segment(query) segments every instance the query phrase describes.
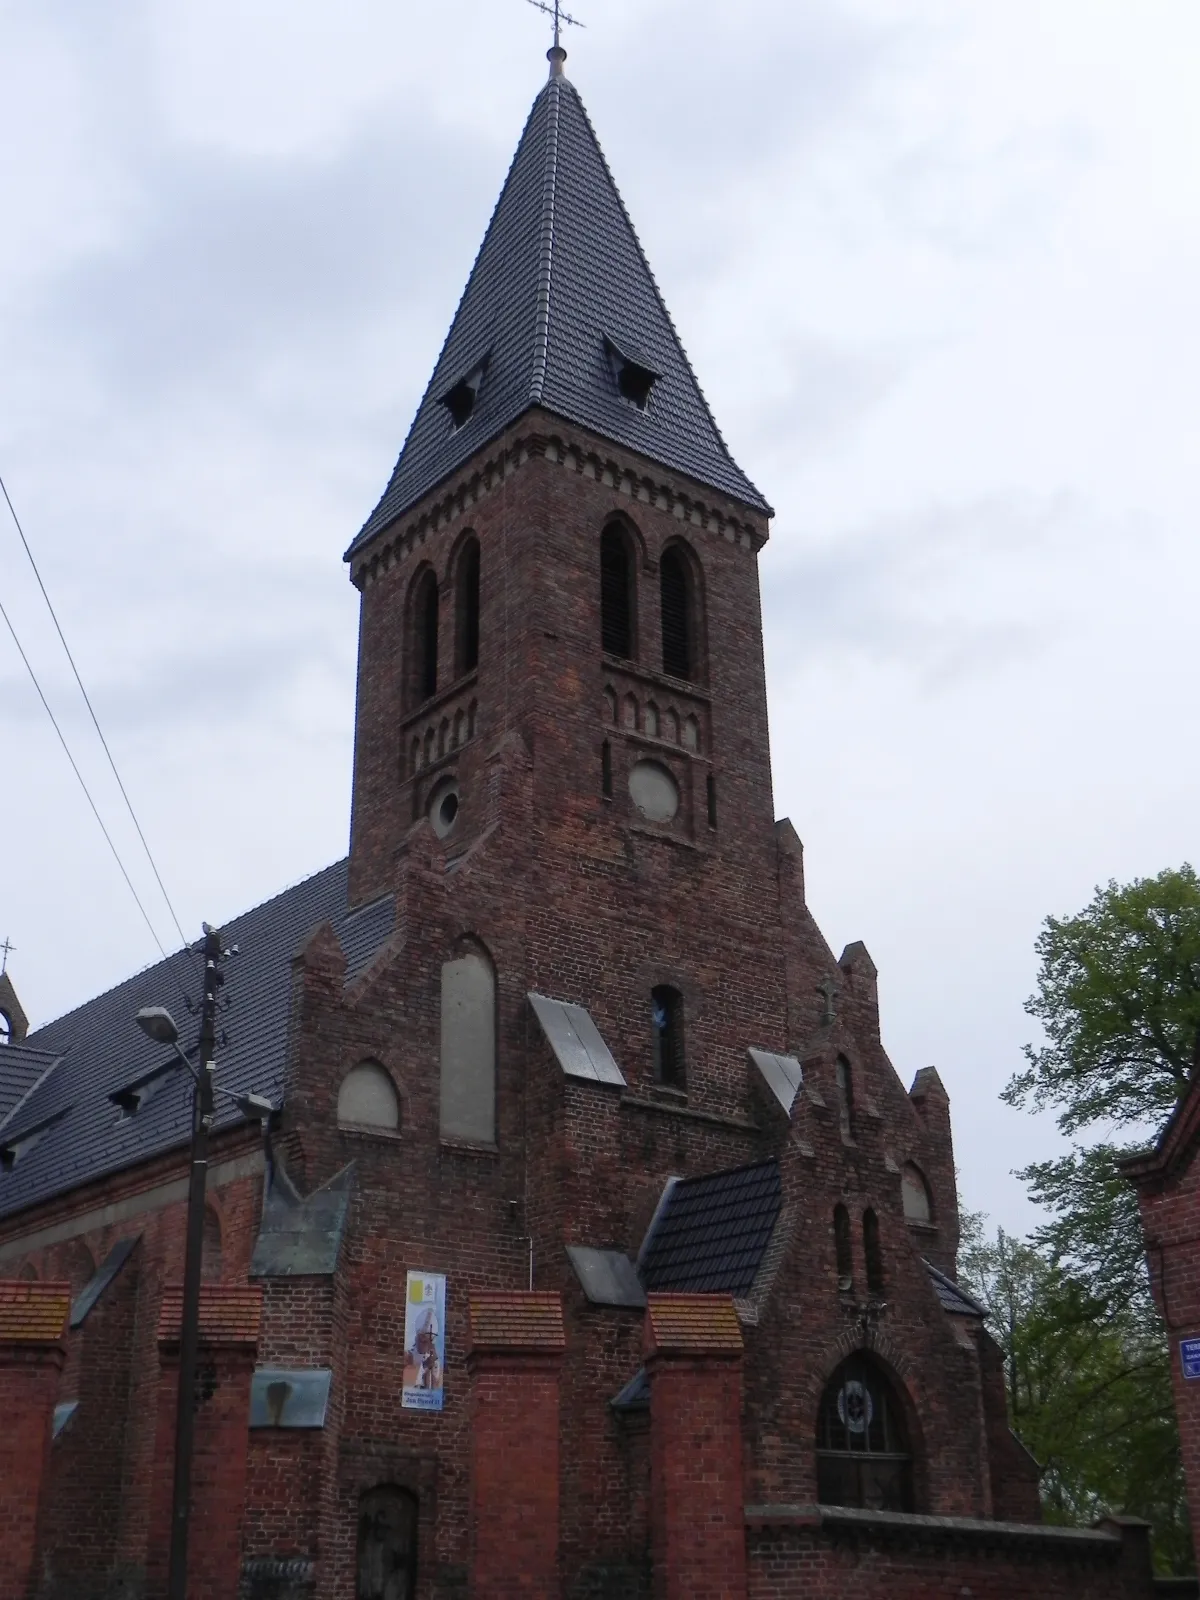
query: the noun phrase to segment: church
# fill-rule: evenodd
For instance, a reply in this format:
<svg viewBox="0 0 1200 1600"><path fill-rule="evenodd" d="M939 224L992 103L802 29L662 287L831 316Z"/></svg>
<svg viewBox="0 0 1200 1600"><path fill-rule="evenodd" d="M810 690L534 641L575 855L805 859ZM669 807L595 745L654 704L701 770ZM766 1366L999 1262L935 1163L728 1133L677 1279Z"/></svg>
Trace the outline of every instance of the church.
<svg viewBox="0 0 1200 1600"><path fill-rule="evenodd" d="M801 839L773 807L758 573L772 508L725 446L556 44L445 343L387 487L345 555L361 605L349 856L224 927L214 1118L207 1175L188 1588L193 1600L831 1600L835 1597L1151 1596L1147 1528L1118 1518L1088 1531L1040 1524L1037 1467L1008 1428L1001 1353L956 1277L958 1216L948 1096L933 1067L903 1082L881 1045L875 967L864 943L833 952L806 907ZM199 956L187 950L31 1032L8 974L0 1001L0 1600L158 1600L166 1591ZM173 1012L180 1050L143 1035L134 1019L147 1006Z"/></svg>

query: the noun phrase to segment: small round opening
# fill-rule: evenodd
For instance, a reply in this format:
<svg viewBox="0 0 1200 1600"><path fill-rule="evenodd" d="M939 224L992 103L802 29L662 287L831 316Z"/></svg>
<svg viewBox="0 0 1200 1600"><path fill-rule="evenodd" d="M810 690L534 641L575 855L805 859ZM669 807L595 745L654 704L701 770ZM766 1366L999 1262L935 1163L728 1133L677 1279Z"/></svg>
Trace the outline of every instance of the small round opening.
<svg viewBox="0 0 1200 1600"><path fill-rule="evenodd" d="M436 835L440 838L446 838L455 826L460 806L459 788L456 781L451 780L437 786L430 799L428 813L430 821Z"/></svg>

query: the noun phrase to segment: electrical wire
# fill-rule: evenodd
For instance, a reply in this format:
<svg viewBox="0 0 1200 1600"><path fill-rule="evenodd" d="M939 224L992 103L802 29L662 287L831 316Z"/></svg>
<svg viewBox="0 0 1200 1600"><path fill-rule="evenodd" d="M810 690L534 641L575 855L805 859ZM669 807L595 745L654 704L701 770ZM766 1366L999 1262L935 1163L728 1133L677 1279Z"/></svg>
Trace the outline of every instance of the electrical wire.
<svg viewBox="0 0 1200 1600"><path fill-rule="evenodd" d="M23 529L1 475L0 492L2 492L78 686L162 896L169 911L182 944L187 947L188 941L159 871L85 687Z"/></svg>
<svg viewBox="0 0 1200 1600"><path fill-rule="evenodd" d="M39 698L54 728L65 753L118 867L165 962L169 962L170 958L162 943L129 875L113 840L102 818L52 709L49 704L7 611L0 599L0 612L32 681Z"/></svg>

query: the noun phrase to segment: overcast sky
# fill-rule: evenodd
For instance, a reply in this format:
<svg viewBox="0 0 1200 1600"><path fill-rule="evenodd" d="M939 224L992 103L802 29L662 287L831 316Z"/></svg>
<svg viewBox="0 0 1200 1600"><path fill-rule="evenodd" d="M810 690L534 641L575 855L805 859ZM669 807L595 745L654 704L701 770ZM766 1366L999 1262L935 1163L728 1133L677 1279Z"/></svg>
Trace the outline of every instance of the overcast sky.
<svg viewBox="0 0 1200 1600"><path fill-rule="evenodd" d="M1023 1012L1041 919L1082 907L1096 885L1197 859L1196 607L1200 497L1200 8L1156 1L764 0L579 0L588 31L570 30L568 72L581 91L678 327L735 457L778 509L762 564L776 806L804 838L811 904L835 950L861 937L880 966L884 1040L903 1079L935 1062L951 1094L964 1201L1011 1228L1036 1220L1011 1169L1058 1147L1053 1127L996 1101L1033 1028ZM383 487L431 369L545 67L546 21L521 0L153 0L0 0L0 465L187 932L242 910L345 853L358 608L340 557ZM34 1022L48 1020L156 956L7 636L0 633L0 819L5 859L0 929L16 946L9 968ZM11 524L0 522L0 589L166 943L172 930L70 682Z"/></svg>

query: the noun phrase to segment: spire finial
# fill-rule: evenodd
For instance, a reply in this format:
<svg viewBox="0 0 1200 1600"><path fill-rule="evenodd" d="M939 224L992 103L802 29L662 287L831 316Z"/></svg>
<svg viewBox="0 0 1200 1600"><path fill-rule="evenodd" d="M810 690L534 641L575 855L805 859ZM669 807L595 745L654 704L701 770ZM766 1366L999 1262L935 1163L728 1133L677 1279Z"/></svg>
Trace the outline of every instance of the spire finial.
<svg viewBox="0 0 1200 1600"><path fill-rule="evenodd" d="M12 950L16 948L6 936L0 944L0 975L6 972L7 960L7 956Z"/></svg>
<svg viewBox="0 0 1200 1600"><path fill-rule="evenodd" d="M554 28L553 43L546 55L551 64L550 69L551 77L561 76L567 53L560 43L560 24L566 24L583 27L583 23L561 9L560 0L553 0L552 4L544 0L528 0L529 3L553 19Z"/></svg>

